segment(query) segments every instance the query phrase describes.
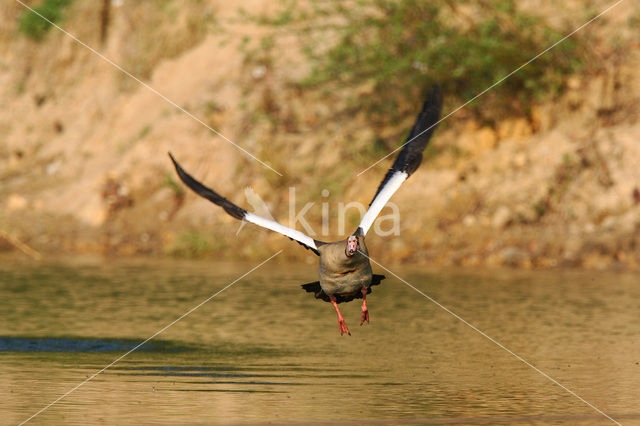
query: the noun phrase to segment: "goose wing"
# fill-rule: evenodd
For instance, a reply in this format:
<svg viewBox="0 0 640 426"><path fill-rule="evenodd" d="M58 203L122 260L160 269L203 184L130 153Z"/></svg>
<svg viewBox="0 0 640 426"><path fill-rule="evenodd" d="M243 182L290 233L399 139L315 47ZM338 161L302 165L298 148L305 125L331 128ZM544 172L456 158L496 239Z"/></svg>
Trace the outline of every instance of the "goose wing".
<svg viewBox="0 0 640 426"><path fill-rule="evenodd" d="M363 217L359 226L365 236L368 231L384 206L401 185L419 166L422 160L422 153L426 147L438 123L442 107L442 98L439 86L435 84L431 90L402 149L380 184L368 210Z"/></svg>
<svg viewBox="0 0 640 426"><path fill-rule="evenodd" d="M303 233L292 228L287 227L273 220L248 212L244 209L234 204L211 189L207 187L195 179L185 171L174 158L170 152L169 154L178 175L182 182L197 194L206 199L223 208L228 214L237 219L246 221L279 233L297 242L306 248L312 251L319 256L318 247L322 242L315 240Z"/></svg>

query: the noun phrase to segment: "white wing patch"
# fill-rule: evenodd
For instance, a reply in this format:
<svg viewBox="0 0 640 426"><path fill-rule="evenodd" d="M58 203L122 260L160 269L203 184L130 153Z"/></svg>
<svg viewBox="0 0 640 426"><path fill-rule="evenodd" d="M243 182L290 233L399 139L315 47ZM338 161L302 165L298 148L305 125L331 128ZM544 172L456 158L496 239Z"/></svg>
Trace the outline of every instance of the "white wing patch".
<svg viewBox="0 0 640 426"><path fill-rule="evenodd" d="M362 219L359 226L365 235L373 224L380 212L392 196L409 176L406 172L398 171L393 174L372 202L368 210Z"/></svg>
<svg viewBox="0 0 640 426"><path fill-rule="evenodd" d="M316 244L312 238L301 232L283 225L273 220L262 217L252 213L247 212L244 217L244 220L274 231L286 236L299 242L313 249L317 250Z"/></svg>

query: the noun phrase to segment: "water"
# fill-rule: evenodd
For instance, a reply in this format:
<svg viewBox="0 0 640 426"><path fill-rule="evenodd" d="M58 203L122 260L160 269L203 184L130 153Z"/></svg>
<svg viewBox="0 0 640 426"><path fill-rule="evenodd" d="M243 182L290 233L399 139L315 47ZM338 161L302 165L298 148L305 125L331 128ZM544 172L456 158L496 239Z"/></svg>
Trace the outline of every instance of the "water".
<svg viewBox="0 0 640 426"><path fill-rule="evenodd" d="M277 259L255 271L33 419L32 423L205 423L318 422L461 423L465 424L506 423L603 424L606 418L390 275L368 298L372 324L359 327L360 301L340 305L353 336L340 336L333 307L302 291L298 285L315 280L316 267L289 265ZM70 261L55 263L31 264L3 258L0 269L0 424L20 423L259 263ZM633 274L562 271L529 272L509 271L431 271L395 266L396 273L597 407L626 424L640 424L640 324L638 320L639 280Z"/></svg>

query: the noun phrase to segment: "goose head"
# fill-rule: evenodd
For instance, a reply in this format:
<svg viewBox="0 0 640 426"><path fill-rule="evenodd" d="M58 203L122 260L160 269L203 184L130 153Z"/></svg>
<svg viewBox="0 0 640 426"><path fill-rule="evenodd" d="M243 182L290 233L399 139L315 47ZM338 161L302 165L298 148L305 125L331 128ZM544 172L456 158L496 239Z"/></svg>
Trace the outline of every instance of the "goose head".
<svg viewBox="0 0 640 426"><path fill-rule="evenodd" d="M359 247L359 239L356 235L351 235L347 240L345 251L346 256L349 257L353 256L357 251Z"/></svg>

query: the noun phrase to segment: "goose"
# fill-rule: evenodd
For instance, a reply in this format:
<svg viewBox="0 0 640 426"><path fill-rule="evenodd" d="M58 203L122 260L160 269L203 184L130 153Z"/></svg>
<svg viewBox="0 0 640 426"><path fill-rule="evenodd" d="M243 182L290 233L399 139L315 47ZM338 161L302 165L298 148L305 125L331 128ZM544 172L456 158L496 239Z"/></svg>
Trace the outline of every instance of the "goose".
<svg viewBox="0 0 640 426"><path fill-rule="evenodd" d="M340 335L351 334L337 304L362 298L361 317L361 325L370 321L369 311L366 302L366 296L371 293L371 287L379 284L385 277L381 275L373 274L365 240L365 236L381 211L391 197L408 177L416 171L422 160L422 153L426 147L439 121L442 105L442 98L439 86L435 84L431 89L405 143L378 188L368 208L355 232L343 240L334 242L325 242L314 239L299 231L281 224L271 219L249 212L233 203L195 179L184 170L169 151L169 156L181 181L198 195L221 207L232 217L275 231L295 241L319 257L319 281L303 284L302 288L316 297L332 304L337 314Z"/></svg>

